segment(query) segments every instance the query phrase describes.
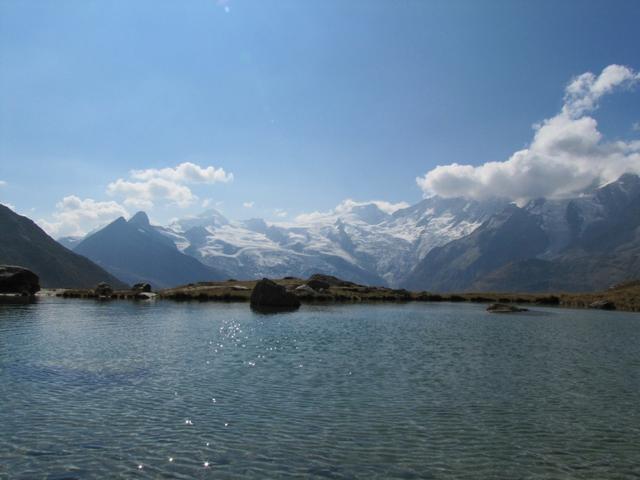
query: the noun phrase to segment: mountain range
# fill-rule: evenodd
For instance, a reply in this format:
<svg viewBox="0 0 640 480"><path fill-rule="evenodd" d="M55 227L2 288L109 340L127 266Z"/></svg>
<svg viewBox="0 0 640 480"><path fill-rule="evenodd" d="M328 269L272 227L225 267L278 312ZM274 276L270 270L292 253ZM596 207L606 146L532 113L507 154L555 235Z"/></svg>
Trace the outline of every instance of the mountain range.
<svg viewBox="0 0 640 480"><path fill-rule="evenodd" d="M462 291L589 291L603 289L615 283L640 277L640 177L627 173L616 181L569 199L537 199L520 206L501 199L471 200L460 198L429 197L412 206L388 214L376 202L366 203L347 202L334 211L303 216L292 223L268 223L261 219L231 221L215 210L172 222L166 226L151 225L146 214L141 211L128 220L120 218L83 238L66 238L59 241L126 283L150 282L156 289L207 280L296 277L305 278L317 272L334 275L357 283L442 292ZM12 241L3 239L2 245Z"/></svg>
<svg viewBox="0 0 640 480"><path fill-rule="evenodd" d="M535 200L522 207L511 205L482 225L469 235L433 249L421 261L403 283L406 288L446 291L465 290L488 291L588 291L604 289L617 282L640 277L640 177L627 173L616 181L577 198L561 200Z"/></svg>
<svg viewBox="0 0 640 480"><path fill-rule="evenodd" d="M147 215L143 212L139 212L127 221L122 216L105 227L76 243L74 251L89 258L112 274L128 284L144 282L150 283L154 288L163 288L202 281L219 280L226 278L221 271L203 264L196 259L180 252L171 239L158 228L150 225Z"/></svg>

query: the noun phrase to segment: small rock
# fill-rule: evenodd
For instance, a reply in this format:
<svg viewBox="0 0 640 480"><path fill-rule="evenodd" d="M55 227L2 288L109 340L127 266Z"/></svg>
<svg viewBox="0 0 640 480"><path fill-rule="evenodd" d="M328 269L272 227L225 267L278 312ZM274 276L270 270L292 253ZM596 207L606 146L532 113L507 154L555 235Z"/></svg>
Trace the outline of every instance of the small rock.
<svg viewBox="0 0 640 480"><path fill-rule="evenodd" d="M515 306L511 305L498 303L495 303L488 306L486 310L491 313L512 313L523 312L528 311L528 309Z"/></svg>
<svg viewBox="0 0 640 480"><path fill-rule="evenodd" d="M151 285L148 283L135 283L137 284L133 285L132 290L138 292L151 292Z"/></svg>
<svg viewBox="0 0 640 480"><path fill-rule="evenodd" d="M108 284L104 282L101 282L96 286L94 290L94 294L99 297L110 297L113 293L113 288Z"/></svg>
<svg viewBox="0 0 640 480"><path fill-rule="evenodd" d="M589 304L588 308L593 309L611 310L615 310L616 308L615 303L611 301L607 300L599 300Z"/></svg>

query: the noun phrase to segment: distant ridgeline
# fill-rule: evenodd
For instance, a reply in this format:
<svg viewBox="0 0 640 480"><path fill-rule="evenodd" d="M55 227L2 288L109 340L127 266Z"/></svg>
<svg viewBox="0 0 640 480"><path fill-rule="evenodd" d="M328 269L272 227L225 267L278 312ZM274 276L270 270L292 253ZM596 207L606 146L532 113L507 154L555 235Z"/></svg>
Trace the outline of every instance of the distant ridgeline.
<svg viewBox="0 0 640 480"><path fill-rule="evenodd" d="M616 181L574 199L554 200L538 199L520 207L499 199L477 201L464 199L432 197L390 214L380 209L375 203L355 204L336 212L315 216L306 223L283 226L256 219L233 222L214 210L161 227L150 225L146 214L140 212L127 221L122 217L84 239L64 238L59 241L127 283L150 282L156 289L207 280L297 277L306 278L314 273L321 272L359 283L438 292L491 291L592 291L605 289L613 284L640 277L640 177L628 173ZM30 231L13 232L17 226L3 228L0 240L0 263L20 263L21 258L13 249L25 253L46 239L51 245L52 240L32 222L2 207L3 227L12 218L30 226ZM63 286L59 280L41 274L44 286ZM53 271L49 264L40 259L40 268ZM33 242L19 244L18 238L34 238ZM92 272L103 270L88 261ZM61 268L72 265L68 261L56 264Z"/></svg>

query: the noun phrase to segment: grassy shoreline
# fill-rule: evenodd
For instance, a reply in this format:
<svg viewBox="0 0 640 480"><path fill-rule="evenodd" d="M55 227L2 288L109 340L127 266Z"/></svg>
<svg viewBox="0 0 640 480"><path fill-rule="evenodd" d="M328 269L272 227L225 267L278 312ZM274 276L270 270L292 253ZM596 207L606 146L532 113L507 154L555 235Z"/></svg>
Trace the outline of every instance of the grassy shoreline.
<svg viewBox="0 0 640 480"><path fill-rule="evenodd" d="M581 293L516 293L482 292L448 293L418 292L382 287L373 287L353 284L330 287L318 292L308 290L295 290L308 282L302 279L288 278L275 281L295 293L303 303L418 302L448 302L499 303L553 306L572 308L587 308L595 302L611 302L610 309L634 312L640 312L640 282L629 282L601 292ZM203 282L157 291L155 298L182 301L244 302L249 302L252 290L257 280L243 281L230 280L217 282ZM50 291L43 291L42 295L54 296L66 298L97 298L92 289L58 289ZM117 299L136 299L138 293L128 290L117 290L108 298Z"/></svg>

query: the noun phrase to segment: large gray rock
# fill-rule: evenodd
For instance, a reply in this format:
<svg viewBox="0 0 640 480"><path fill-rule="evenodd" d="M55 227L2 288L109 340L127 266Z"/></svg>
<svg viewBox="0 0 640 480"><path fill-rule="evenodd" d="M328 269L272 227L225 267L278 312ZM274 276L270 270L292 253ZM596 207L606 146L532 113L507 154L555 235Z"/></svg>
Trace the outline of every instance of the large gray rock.
<svg viewBox="0 0 640 480"><path fill-rule="evenodd" d="M40 290L39 277L31 271L25 268L18 266L0 265L0 293L11 293L25 295L32 295Z"/></svg>
<svg viewBox="0 0 640 480"><path fill-rule="evenodd" d="M286 290L286 288L266 278L257 282L252 292L250 300L251 307L257 310L268 311L294 310L300 307L300 301L296 295Z"/></svg>

